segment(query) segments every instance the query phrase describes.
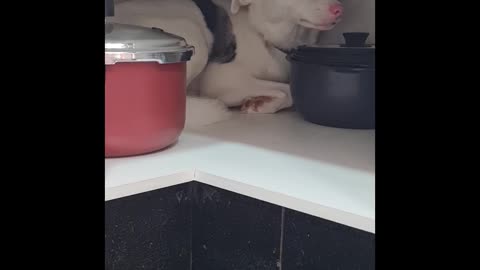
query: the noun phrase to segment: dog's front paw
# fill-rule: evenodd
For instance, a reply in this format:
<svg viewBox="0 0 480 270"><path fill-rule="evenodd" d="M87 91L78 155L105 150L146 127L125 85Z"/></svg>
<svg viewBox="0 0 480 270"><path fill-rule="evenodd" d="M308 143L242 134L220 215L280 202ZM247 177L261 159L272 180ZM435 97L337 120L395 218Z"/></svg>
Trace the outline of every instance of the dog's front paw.
<svg viewBox="0 0 480 270"><path fill-rule="evenodd" d="M271 103L274 99L273 97L267 96L258 96L256 97L251 97L244 100L241 107L241 111L244 113L269 113L265 111L267 110L266 109L272 106L266 106L266 104Z"/></svg>
<svg viewBox="0 0 480 270"><path fill-rule="evenodd" d="M263 114L271 113L275 113L283 109L291 106L291 101L290 103L286 94L282 97L261 96L250 97L245 99L242 103L241 112L246 113L265 113Z"/></svg>

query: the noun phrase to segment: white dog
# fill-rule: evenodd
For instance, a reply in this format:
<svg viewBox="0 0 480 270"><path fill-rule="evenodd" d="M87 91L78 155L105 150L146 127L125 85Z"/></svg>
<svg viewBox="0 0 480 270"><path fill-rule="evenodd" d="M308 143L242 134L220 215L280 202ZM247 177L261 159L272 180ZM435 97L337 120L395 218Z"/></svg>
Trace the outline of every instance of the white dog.
<svg viewBox="0 0 480 270"><path fill-rule="evenodd" d="M221 100L228 106L241 106L242 111L250 113L274 113L292 105L289 83L289 66L285 52L301 44L315 43L316 39L315 33L332 29L339 22L343 12L341 4L336 0L231 0L230 7L230 17L234 39L236 43L236 54L230 57L230 61L210 62L199 78L199 88L202 95ZM218 2L222 0L214 0Z"/></svg>
<svg viewBox="0 0 480 270"><path fill-rule="evenodd" d="M209 55L213 45L213 35L206 25L206 21L199 7L191 0L139 0L121 1L117 0L115 4L115 16L109 19L109 21L119 23L137 25L147 27L156 27L185 38L187 43L195 47L195 52L191 59L187 64L186 78L187 86L190 86L192 81L202 72L207 64ZM191 127L200 126L219 121L228 118L229 114L224 104L214 99L205 99L189 96L187 100L186 126Z"/></svg>
<svg viewBox="0 0 480 270"><path fill-rule="evenodd" d="M217 28L211 32L199 7L191 0L130 0L115 3L115 16L110 21L127 24L139 25L147 27L156 27L183 37L191 45L195 46L195 53L187 64L187 84L190 89L199 89L201 94L210 98L203 98L188 96L187 101L186 127L200 126L228 118L229 114L225 106L241 106L244 112L272 113L292 105L288 80L289 66L282 51L292 48L300 43L308 28L317 31L329 30L339 21L342 11L341 5L335 0L213 0L216 4L226 5L229 9L217 12ZM214 34L223 36L214 44ZM211 63L207 65L210 56Z"/></svg>

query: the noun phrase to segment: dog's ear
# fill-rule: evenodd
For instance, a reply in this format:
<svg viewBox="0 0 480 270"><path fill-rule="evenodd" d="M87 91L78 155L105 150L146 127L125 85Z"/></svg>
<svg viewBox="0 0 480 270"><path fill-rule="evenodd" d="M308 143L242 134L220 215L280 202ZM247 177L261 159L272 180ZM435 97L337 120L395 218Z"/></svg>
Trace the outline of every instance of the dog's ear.
<svg viewBox="0 0 480 270"><path fill-rule="evenodd" d="M250 4L252 0L231 0L231 13L234 14L238 13L241 7L242 6L246 6Z"/></svg>

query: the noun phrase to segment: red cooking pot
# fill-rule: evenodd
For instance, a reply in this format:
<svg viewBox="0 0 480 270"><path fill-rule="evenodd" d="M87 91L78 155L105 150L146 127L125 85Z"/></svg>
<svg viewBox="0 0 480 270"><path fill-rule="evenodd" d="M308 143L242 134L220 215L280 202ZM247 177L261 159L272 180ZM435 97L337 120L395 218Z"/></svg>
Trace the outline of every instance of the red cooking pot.
<svg viewBox="0 0 480 270"><path fill-rule="evenodd" d="M191 57L193 53L193 47L187 45L183 38L167 33L160 29L110 23L106 23L105 30L105 157L112 157L129 156L148 153L160 150L176 142L184 127L185 119L186 87L186 63Z"/></svg>

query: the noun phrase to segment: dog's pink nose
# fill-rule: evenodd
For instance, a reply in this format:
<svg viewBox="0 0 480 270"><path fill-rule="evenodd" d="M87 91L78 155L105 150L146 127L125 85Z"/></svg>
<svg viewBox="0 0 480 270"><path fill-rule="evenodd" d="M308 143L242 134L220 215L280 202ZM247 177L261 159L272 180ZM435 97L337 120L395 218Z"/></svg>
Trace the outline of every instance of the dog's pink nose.
<svg viewBox="0 0 480 270"><path fill-rule="evenodd" d="M337 18L341 16L343 13L343 8L341 4L334 4L329 7L329 10L333 16L334 15Z"/></svg>

